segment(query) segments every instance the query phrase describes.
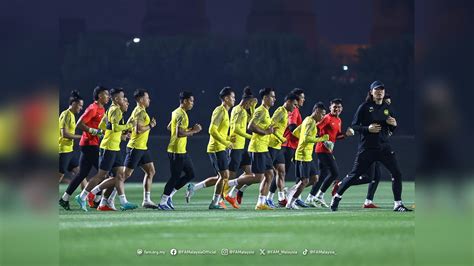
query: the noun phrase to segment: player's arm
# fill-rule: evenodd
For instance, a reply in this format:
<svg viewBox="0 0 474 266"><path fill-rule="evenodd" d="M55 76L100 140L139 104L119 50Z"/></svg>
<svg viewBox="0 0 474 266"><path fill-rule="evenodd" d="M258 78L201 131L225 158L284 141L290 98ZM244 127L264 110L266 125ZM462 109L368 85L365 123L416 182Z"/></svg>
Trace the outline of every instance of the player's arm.
<svg viewBox="0 0 474 266"><path fill-rule="evenodd" d="M133 120L124 125L120 125L120 120L123 118L119 109L115 109L110 115L110 119L109 119L112 126L112 131L115 132L120 132L128 130L136 126L136 120L132 119Z"/></svg>
<svg viewBox="0 0 474 266"><path fill-rule="evenodd" d="M254 116L252 118L248 126L248 129L252 132L261 135L268 135L273 133L274 131L273 126L270 126L267 130L263 129L256 124L259 122L263 119L263 113L261 112L256 112Z"/></svg>
<svg viewBox="0 0 474 266"><path fill-rule="evenodd" d="M307 143L312 143L323 142L329 140L329 136L330 135L326 134L321 137L316 137L317 134L313 135L309 133L312 131L313 127L317 127L316 126L315 124L308 124L308 126L306 126L304 131L303 133L305 136L305 140L303 140Z"/></svg>
<svg viewBox="0 0 474 266"><path fill-rule="evenodd" d="M92 108L87 108L86 110L76 123L76 127L80 130L91 133L91 134L95 135L99 134L99 130L94 128L91 128L86 125L96 114L95 110L91 109Z"/></svg>
<svg viewBox="0 0 474 266"><path fill-rule="evenodd" d="M75 132L68 132L66 129L66 125L70 123L70 119L71 119L68 115L64 115L66 116L60 118L59 123L61 132L61 136L64 138L71 139L80 139L81 137L81 135L77 135L73 133Z"/></svg>
<svg viewBox="0 0 474 266"><path fill-rule="evenodd" d="M180 137L190 137L198 133L202 130L202 126L201 125L197 123L191 128L186 128L182 127L182 123L183 119L184 119L182 114L176 114L175 117L172 118L172 120L175 119L176 121L176 128L177 136ZM172 121L171 123L170 121L170 129L171 127Z"/></svg>
<svg viewBox="0 0 474 266"><path fill-rule="evenodd" d="M351 127L354 131L359 133L361 134L365 134L369 133L369 126L364 126L364 125L366 121L364 121L364 113L367 112L367 109L363 103L362 105L360 105L355 114L352 122Z"/></svg>
<svg viewBox="0 0 474 266"><path fill-rule="evenodd" d="M395 117L395 115L392 109L390 108L389 107L389 112L390 116L389 117L386 121L389 131L389 135L391 136L396 129L397 127L397 121Z"/></svg>
<svg viewBox="0 0 474 266"><path fill-rule="evenodd" d="M216 111L212 113L211 122L208 133L217 141L221 144L227 147L232 144L231 143L228 139L227 141L227 136L223 136L219 133L218 129L218 125L222 122L224 115L225 115L221 108Z"/></svg>
<svg viewBox="0 0 474 266"><path fill-rule="evenodd" d="M242 119L243 119L242 116L247 114L243 113L243 112L247 112L244 110L243 111L236 114L235 123L235 127L234 131L235 133L236 134L247 139L251 139L251 135L246 132L245 127L243 128L241 127Z"/></svg>
<svg viewBox="0 0 474 266"><path fill-rule="evenodd" d="M284 115L282 109L277 109L277 111L273 114L272 119L272 124L279 125L282 123L283 123ZM275 129L275 130L273 134L278 140L281 143L283 143L287 141L287 139L279 132L281 131Z"/></svg>

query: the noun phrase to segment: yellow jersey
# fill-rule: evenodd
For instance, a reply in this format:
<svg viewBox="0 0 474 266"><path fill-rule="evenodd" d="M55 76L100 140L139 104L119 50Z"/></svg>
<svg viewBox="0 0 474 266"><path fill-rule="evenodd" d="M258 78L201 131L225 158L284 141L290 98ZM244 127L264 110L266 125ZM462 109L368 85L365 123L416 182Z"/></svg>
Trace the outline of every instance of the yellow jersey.
<svg viewBox="0 0 474 266"><path fill-rule="evenodd" d="M300 161L307 162L312 161L312 157L314 149L315 143L327 140L327 138L323 137L317 137L318 131L315 121L310 115L303 120L302 124L295 129L296 134L299 138L298 145L295 154L295 160Z"/></svg>
<svg viewBox="0 0 474 266"><path fill-rule="evenodd" d="M149 136L150 130L147 130L141 133L137 133L137 128L133 128L127 147L135 149L143 150L147 150L147 144ZM137 105L134 109L127 123L131 123L131 121L137 121L137 124L144 126L148 126L150 123L150 118L146 111L146 109Z"/></svg>
<svg viewBox="0 0 474 266"><path fill-rule="evenodd" d="M187 137L178 137L177 127L187 131L189 126L189 121L188 116L186 112L183 108L179 107L172 112L171 122L171 126L170 130L171 132L170 141L167 150L169 153L186 154Z"/></svg>
<svg viewBox="0 0 474 266"><path fill-rule="evenodd" d="M113 103L109 108L103 118L101 124L105 123L106 127L105 134L100 144L100 148L107 150L116 151L120 151L120 144L121 140L122 132L129 129L134 126L130 123L124 124L123 114L119 106Z"/></svg>
<svg viewBox="0 0 474 266"><path fill-rule="evenodd" d="M271 119L268 110L263 104L256 109L250 122L249 123L253 123L261 129L266 130L271 126ZM270 136L268 135L261 135L254 132L251 138L248 151L251 152L268 152L268 147Z"/></svg>
<svg viewBox="0 0 474 266"><path fill-rule="evenodd" d="M213 153L223 151L227 148L230 143L228 134L229 128L229 115L226 109L223 104L214 109L212 114L211 121L209 128L209 133L210 137L209 142L207 148L207 153Z"/></svg>
<svg viewBox="0 0 474 266"><path fill-rule="evenodd" d="M230 135L231 137L235 136L235 140L233 143L233 149L244 149L246 141L246 139L251 139L251 135L247 133L248 113L241 105L236 105L232 110L230 118Z"/></svg>
<svg viewBox="0 0 474 266"><path fill-rule="evenodd" d="M73 139L66 138L62 136L61 129L66 129L64 130L71 134L75 134L76 126L76 122L75 115L68 109L67 109L60 114L59 119L59 153L65 153L72 152L74 143Z"/></svg>
<svg viewBox="0 0 474 266"><path fill-rule="evenodd" d="M271 135L270 134L269 147L280 150L282 144L287 141L286 140L283 135L287 126L288 120L288 112L284 106L280 106L273 114L272 118L272 123L276 128L275 132Z"/></svg>

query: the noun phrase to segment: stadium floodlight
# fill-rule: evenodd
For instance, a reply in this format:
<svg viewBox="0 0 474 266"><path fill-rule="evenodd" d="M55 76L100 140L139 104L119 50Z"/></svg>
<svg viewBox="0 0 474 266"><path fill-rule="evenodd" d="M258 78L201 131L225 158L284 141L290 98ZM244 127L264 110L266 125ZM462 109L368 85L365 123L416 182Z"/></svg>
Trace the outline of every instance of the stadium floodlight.
<svg viewBox="0 0 474 266"><path fill-rule="evenodd" d="M133 39L134 44L135 43L138 43L142 40L140 38L136 37L134 38Z"/></svg>
<svg viewBox="0 0 474 266"><path fill-rule="evenodd" d="M343 67L342 67L344 71L347 71L348 70L348 66L347 65L343 65Z"/></svg>

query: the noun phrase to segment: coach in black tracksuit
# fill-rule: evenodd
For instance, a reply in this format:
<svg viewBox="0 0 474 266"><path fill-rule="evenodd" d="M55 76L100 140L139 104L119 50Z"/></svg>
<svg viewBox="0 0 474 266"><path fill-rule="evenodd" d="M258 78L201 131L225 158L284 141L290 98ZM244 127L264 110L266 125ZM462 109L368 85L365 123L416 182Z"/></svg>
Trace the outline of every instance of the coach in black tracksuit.
<svg viewBox="0 0 474 266"><path fill-rule="evenodd" d="M356 157L352 170L342 181L342 183L332 200L331 205L331 210L336 211L343 194L357 179L360 176L365 173L374 162L379 161L392 173L392 189L394 197L394 211L411 211L403 205L401 198L402 188L402 184L401 173L396 158L395 153L392 149L389 140L390 132L394 132L397 125L397 121L392 115L391 108L383 101L385 93L385 89L383 83L379 81L375 81L370 86L370 92L365 102L359 106L352 123L351 128L360 134L360 140Z"/></svg>

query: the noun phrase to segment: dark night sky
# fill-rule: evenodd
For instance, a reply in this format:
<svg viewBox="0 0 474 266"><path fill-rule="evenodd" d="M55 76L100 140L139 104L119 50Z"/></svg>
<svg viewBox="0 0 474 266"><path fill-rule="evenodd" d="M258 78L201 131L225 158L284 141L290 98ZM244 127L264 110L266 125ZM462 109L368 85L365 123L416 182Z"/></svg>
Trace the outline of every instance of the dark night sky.
<svg viewBox="0 0 474 266"><path fill-rule="evenodd" d="M140 32L142 18L145 12L145 6L146 0L89 0L75 1L53 0L41 1L19 0L1 1L0 6L0 16L21 18L25 21L34 22L35 29L40 29L47 32L57 32L58 18L63 17L85 17L88 30L108 30L119 31L133 34ZM368 43L372 17L372 0L337 0L333 1L321 0L315 0L316 23L319 35L333 43ZM213 33L241 36L245 33L245 24L247 16L250 10L251 0L228 1L216 0L208 0L207 12L211 23L211 29Z"/></svg>

